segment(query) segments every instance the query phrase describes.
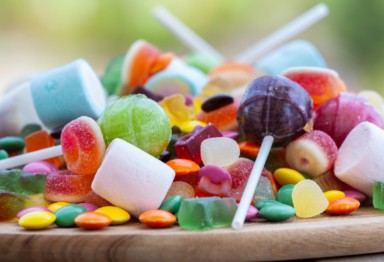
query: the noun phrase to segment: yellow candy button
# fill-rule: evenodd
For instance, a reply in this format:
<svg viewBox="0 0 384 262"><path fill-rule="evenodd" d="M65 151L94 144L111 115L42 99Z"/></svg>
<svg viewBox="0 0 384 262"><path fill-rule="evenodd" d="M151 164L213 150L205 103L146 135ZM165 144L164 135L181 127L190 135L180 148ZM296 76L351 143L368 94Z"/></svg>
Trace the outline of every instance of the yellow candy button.
<svg viewBox="0 0 384 262"><path fill-rule="evenodd" d="M51 204L48 206L48 210L49 209L54 213L59 209L62 207L63 207L70 204L69 202L56 202Z"/></svg>
<svg viewBox="0 0 384 262"><path fill-rule="evenodd" d="M111 224L114 225L122 224L128 222L130 218L130 214L128 212L121 208L113 206L103 206L105 207L101 207L95 210L95 212L103 213L104 214L111 218L112 220Z"/></svg>
<svg viewBox="0 0 384 262"><path fill-rule="evenodd" d="M288 184L296 184L301 181L305 179L305 178L302 174L297 171L293 169L287 168L278 168L280 169L276 169L273 174L277 182L282 186Z"/></svg>
<svg viewBox="0 0 384 262"><path fill-rule="evenodd" d="M18 224L23 227L27 229L35 230L44 229L48 227L53 224L56 219L55 215L53 213L45 211L33 211L24 215L18 220Z"/></svg>
<svg viewBox="0 0 384 262"><path fill-rule="evenodd" d="M329 202L333 201L337 199L340 199L345 197L345 193L341 191L337 190L331 190L324 192L325 197L327 198Z"/></svg>

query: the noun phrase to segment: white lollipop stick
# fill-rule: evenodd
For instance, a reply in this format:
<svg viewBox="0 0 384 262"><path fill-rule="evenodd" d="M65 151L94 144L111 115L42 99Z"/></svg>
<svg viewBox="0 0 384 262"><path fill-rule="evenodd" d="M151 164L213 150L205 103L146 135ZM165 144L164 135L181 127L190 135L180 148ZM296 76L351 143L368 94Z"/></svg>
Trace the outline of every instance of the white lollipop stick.
<svg viewBox="0 0 384 262"><path fill-rule="evenodd" d="M232 222L232 229L241 229L244 223L247 211L254 195L261 173L266 161L272 146L274 139L272 136L269 135L264 137L258 154L245 188L243 194Z"/></svg>
<svg viewBox="0 0 384 262"><path fill-rule="evenodd" d="M6 159L0 160L0 169L5 169L14 168L31 162L36 161L47 159L58 156L62 155L62 149L61 145L57 145L57 146L47 148L27 153L8 158Z"/></svg>
<svg viewBox="0 0 384 262"><path fill-rule="evenodd" d="M167 28L182 42L188 47L192 50L195 51L211 54L216 56L224 60L222 55L214 48L205 41L195 33L191 30L179 20L163 7L155 7L153 10L153 15Z"/></svg>
<svg viewBox="0 0 384 262"><path fill-rule="evenodd" d="M289 39L300 33L323 18L328 15L329 11L327 6L322 3L317 5L309 10L274 32L270 35L262 40L258 42L235 57L235 60L240 63L251 64L258 58L262 55Z"/></svg>

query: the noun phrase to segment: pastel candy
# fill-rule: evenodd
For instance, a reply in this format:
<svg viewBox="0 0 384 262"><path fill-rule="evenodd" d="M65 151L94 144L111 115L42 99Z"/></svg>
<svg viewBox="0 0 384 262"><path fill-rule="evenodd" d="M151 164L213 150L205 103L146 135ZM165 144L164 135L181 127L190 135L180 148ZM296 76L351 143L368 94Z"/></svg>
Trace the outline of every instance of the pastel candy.
<svg viewBox="0 0 384 262"><path fill-rule="evenodd" d="M204 165L212 165L225 166L233 164L239 158L240 154L240 150L238 145L236 141L230 138L224 137L215 137L211 138L208 138L202 141L201 146L201 157Z"/></svg>
<svg viewBox="0 0 384 262"><path fill-rule="evenodd" d="M263 57L258 61L256 67L260 70L265 72L271 75L278 75L284 73L282 72L291 67L298 66L308 66L321 67L325 68L327 67L326 63L316 47L307 41L301 40L296 40L285 45L277 49Z"/></svg>
<svg viewBox="0 0 384 262"><path fill-rule="evenodd" d="M384 130L369 122L362 122L353 128L339 148L338 154L335 163L334 171L337 178L356 189L371 197L373 193L373 185L375 181L384 181L384 174L380 171L384 169L384 162L380 153L384 147Z"/></svg>
<svg viewBox="0 0 384 262"><path fill-rule="evenodd" d="M31 79L31 89L34 106L39 117L46 127L50 128L54 128L65 124L76 118L84 115L93 118L99 117L103 111L106 105L106 99L104 90L96 74L89 64L84 59L79 59L71 63L36 76Z"/></svg>
<svg viewBox="0 0 384 262"><path fill-rule="evenodd" d="M110 143L103 161L97 172L92 184L93 191L114 205L124 209L137 218L142 212L153 209L159 208L170 187L175 176L174 170L164 163L140 149L125 141L117 138Z"/></svg>
<svg viewBox="0 0 384 262"><path fill-rule="evenodd" d="M45 161L36 161L27 164L23 167L23 171L27 173L36 174L47 174L55 171L59 169L54 165Z"/></svg>
<svg viewBox="0 0 384 262"><path fill-rule="evenodd" d="M184 64L180 59L174 58L169 66L164 70L152 76L145 84L145 88L157 94L160 94L166 96L178 93L186 95L189 94L194 96L198 94L206 84L208 80L207 76L199 70L193 67Z"/></svg>

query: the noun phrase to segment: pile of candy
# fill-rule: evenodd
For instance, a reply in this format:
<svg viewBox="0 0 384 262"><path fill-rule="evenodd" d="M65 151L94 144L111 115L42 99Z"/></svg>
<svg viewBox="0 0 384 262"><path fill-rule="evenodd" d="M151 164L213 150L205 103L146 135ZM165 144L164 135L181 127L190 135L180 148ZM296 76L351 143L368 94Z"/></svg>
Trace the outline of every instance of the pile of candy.
<svg viewBox="0 0 384 262"><path fill-rule="evenodd" d="M131 217L151 227L166 227L178 224L182 229L201 230L230 226L241 203L246 203L245 220L249 222L272 221L286 221L293 217L310 218L325 213L329 215L346 215L358 209L362 202L384 210L384 178L378 170L384 169L379 152L384 146L383 99L375 91L363 91L357 94L350 92L336 71L329 69L318 51L311 43L301 40L291 42L275 50L258 61L257 68L235 61L224 61L210 54L195 53L183 58L171 53L164 53L148 42L139 39L130 47L127 54L113 58L100 79L89 64L82 59L33 77L9 89L0 100L0 221L18 221L19 225L27 229L45 229L53 226L97 229L112 225L127 223ZM266 140L272 148L265 162L260 166L254 162ZM250 205L241 199L247 193L252 195ZM252 178L258 167L261 173L261 177ZM246 188L252 186L252 179L258 185L253 191Z"/></svg>

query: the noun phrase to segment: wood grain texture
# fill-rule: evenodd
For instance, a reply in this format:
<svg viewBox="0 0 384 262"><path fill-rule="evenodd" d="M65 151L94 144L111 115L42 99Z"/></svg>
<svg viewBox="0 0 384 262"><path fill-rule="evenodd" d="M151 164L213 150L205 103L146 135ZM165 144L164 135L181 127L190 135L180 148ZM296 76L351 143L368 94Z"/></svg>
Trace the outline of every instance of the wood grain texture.
<svg viewBox="0 0 384 262"><path fill-rule="evenodd" d="M186 231L176 226L165 229L154 229L132 222L125 225L108 227L102 230L94 231L88 231L77 228L68 229L55 227L40 231L26 231L15 223L0 223L0 261L135 261L257 261L317 258L347 256L371 253L384 252L384 212L365 207L347 216L329 216L325 215L310 219L303 219L295 218L283 223L273 223L260 220L252 223L247 223L243 229L235 231L230 228L224 228L206 231Z"/></svg>

